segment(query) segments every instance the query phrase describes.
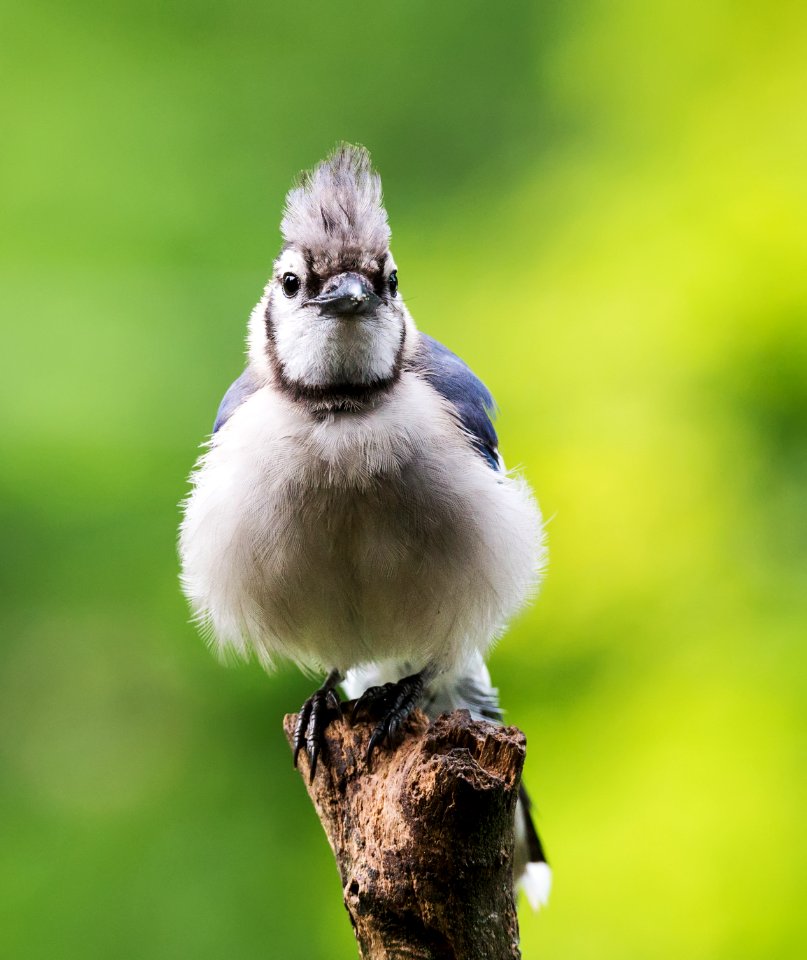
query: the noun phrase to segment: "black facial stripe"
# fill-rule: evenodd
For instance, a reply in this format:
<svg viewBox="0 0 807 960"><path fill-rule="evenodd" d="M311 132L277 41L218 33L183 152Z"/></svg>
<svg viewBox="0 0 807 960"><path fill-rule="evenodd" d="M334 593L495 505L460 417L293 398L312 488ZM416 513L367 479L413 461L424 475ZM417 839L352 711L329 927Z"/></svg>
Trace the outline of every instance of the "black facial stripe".
<svg viewBox="0 0 807 960"><path fill-rule="evenodd" d="M398 350L396 356L394 363L394 368L400 375L400 371L403 367L403 357L406 344L407 328L404 322L401 327L401 332Z"/></svg>
<svg viewBox="0 0 807 960"><path fill-rule="evenodd" d="M271 316L271 298L267 296L267 301L264 316L264 321L267 338L267 342L274 348L275 344L275 340L274 327Z"/></svg>
<svg viewBox="0 0 807 960"><path fill-rule="evenodd" d="M370 278L374 291L379 297L385 298L387 292L387 286L385 281L383 265L376 271L375 270Z"/></svg>
<svg viewBox="0 0 807 960"><path fill-rule="evenodd" d="M319 295L324 284L324 280L312 269L308 269L305 278L305 289L307 297L311 298Z"/></svg>
<svg viewBox="0 0 807 960"><path fill-rule="evenodd" d="M378 296L384 297L387 292L385 278L385 271L386 263L389 257L388 253L385 253L377 259L378 267L370 279L372 280L374 291Z"/></svg>

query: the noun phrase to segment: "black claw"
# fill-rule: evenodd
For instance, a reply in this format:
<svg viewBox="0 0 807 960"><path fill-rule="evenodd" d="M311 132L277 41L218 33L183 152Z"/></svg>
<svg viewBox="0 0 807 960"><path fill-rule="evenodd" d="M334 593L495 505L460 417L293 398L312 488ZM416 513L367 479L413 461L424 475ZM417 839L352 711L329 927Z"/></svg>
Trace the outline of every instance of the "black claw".
<svg viewBox="0 0 807 960"><path fill-rule="evenodd" d="M383 722L377 725L370 738L366 754L366 761L369 767L371 765L372 757L374 751L382 742L386 734Z"/></svg>
<svg viewBox="0 0 807 960"><path fill-rule="evenodd" d="M294 767L296 768L299 754L306 744L306 739L308 723L312 710L312 702L313 698L309 698L302 706L299 713L295 727L293 741L294 745L293 762Z"/></svg>
<svg viewBox="0 0 807 960"><path fill-rule="evenodd" d="M377 714L377 709L379 704L383 705L386 699L387 693L393 685L389 683L382 686L374 686L367 689L355 702L352 708L351 715L351 722L359 721L363 717L367 719Z"/></svg>
<svg viewBox="0 0 807 960"><path fill-rule="evenodd" d="M338 695L334 689L328 690L326 701L329 708L335 712L341 720L343 716L342 704Z"/></svg>
<svg viewBox="0 0 807 960"><path fill-rule="evenodd" d="M362 715L379 719L369 739L366 756L369 767L374 751L384 743L393 748L399 740L401 727L418 703L423 692L423 674L414 674L397 682L369 688L354 704L352 712L352 720L359 719Z"/></svg>
<svg viewBox="0 0 807 960"><path fill-rule="evenodd" d="M316 772L318 759L322 751L325 731L330 722L341 715L341 705L334 687L342 677L335 671L329 675L324 684L307 699L300 709L294 731L293 740L293 763L296 768L300 751L305 749L310 767L309 780L313 781Z"/></svg>
<svg viewBox="0 0 807 960"><path fill-rule="evenodd" d="M319 743L315 741L310 741L307 752L310 765L309 782L313 782L314 776L315 776L320 749Z"/></svg>

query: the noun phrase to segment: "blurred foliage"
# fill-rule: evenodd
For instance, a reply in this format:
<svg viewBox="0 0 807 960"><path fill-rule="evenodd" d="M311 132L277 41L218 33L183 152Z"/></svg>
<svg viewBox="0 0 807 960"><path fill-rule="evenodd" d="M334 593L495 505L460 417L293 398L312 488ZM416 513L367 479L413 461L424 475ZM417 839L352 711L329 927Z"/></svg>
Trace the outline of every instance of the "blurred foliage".
<svg viewBox="0 0 807 960"><path fill-rule="evenodd" d="M222 670L193 631L176 582L176 502L223 390L241 369L244 325L277 250L280 204L292 177L343 138L366 143L384 177L404 295L419 325L465 356L498 396L503 454L529 476L550 519L551 569L542 595L495 650L492 666L511 720L526 729L531 747L526 775L557 877L550 909L536 917L522 910L524 956L607 960L805 957L803 753L807 608L807 214L805 10L797 2L532 2L298 4L36 0L3 8L0 294L2 305L2 559L0 952L14 958L327 958L355 956L336 872L281 735L281 715L302 702L310 683L289 668L270 680L254 665Z"/></svg>

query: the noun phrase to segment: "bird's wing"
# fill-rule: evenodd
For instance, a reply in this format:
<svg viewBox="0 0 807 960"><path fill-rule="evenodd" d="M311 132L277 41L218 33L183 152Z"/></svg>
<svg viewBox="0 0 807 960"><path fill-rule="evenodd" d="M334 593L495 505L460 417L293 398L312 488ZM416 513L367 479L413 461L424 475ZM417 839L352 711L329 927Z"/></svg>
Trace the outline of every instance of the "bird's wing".
<svg viewBox="0 0 807 960"><path fill-rule="evenodd" d="M487 388L462 359L430 336L421 333L419 347L414 360L414 369L451 404L461 425L466 432L472 445L493 470L502 470L503 466L498 450L498 439L492 422L495 406L493 398Z"/></svg>
<svg viewBox="0 0 807 960"><path fill-rule="evenodd" d="M238 407L258 389L259 384L249 367L230 386L224 396L218 409L213 429L214 434L226 423Z"/></svg>

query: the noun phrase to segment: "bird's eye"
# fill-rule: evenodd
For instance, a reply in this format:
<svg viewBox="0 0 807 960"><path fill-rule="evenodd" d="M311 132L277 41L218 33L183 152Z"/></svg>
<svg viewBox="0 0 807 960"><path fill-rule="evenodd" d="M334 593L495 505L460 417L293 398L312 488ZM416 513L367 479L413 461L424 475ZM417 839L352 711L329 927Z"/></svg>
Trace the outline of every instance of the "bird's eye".
<svg viewBox="0 0 807 960"><path fill-rule="evenodd" d="M398 289L398 279L397 270L391 273L388 280L389 286L389 290L392 297L396 296Z"/></svg>
<svg viewBox="0 0 807 960"><path fill-rule="evenodd" d="M286 272L282 278L282 287L285 297L292 298L300 291L300 280L298 276L290 272Z"/></svg>

